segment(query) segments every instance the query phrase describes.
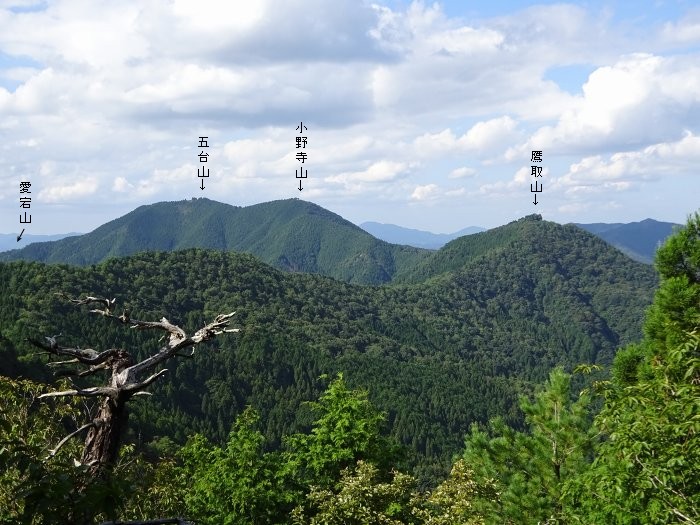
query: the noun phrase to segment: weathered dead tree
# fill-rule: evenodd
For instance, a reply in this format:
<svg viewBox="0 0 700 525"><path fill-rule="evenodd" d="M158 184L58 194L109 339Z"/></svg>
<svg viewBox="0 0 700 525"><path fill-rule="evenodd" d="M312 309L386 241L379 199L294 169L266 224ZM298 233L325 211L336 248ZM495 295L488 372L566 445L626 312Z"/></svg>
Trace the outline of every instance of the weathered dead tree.
<svg viewBox="0 0 700 525"><path fill-rule="evenodd" d="M87 430L81 461L95 474L105 467L115 466L118 457L121 436L127 422L127 403L133 396L146 394L145 389L166 373L167 369L155 370L160 365L179 354L184 349L191 348L192 354L196 345L208 341L221 334L239 332L238 328L228 328L231 318L236 312L218 315L214 320L189 337L182 328L171 323L164 317L157 322L132 319L126 309L118 316L114 314L116 300L89 296L75 299L59 293L75 305L97 305L103 308L93 308L89 312L101 315L137 330L161 330L165 332L166 342L157 353L137 363L127 350L114 348L99 352L90 348L85 349L64 347L57 342L57 336L45 338L46 342L28 340L31 344L53 355L71 358L67 360L48 363L54 366L77 365L83 369L60 373L69 377L83 377L107 371L109 377L104 386L71 389L43 394L39 398L74 396L101 398L96 415L92 420L65 437L49 453L54 456L68 440Z"/></svg>

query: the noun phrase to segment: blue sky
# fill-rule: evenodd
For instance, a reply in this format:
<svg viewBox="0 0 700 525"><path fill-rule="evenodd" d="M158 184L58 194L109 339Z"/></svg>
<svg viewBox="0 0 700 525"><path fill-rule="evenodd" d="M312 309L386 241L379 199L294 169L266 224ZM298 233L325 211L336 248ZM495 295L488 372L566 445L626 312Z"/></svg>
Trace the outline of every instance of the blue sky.
<svg viewBox="0 0 700 525"><path fill-rule="evenodd" d="M626 222L650 217L679 223L698 208L700 151L700 8L687 1L607 2L430 2L339 0L310 0L225 2L213 0L160 0L111 2L104 0L0 0L0 232L19 232L19 181L30 180L33 189L31 234L88 231L145 203L204 196L239 206L295 196L318 203L354 222L377 221L447 233L472 225L492 227L534 212L557 222ZM308 127L308 177L298 191L295 129L302 120ZM543 191L533 205L530 151L543 150ZM198 135L209 135L209 178L200 190Z"/></svg>

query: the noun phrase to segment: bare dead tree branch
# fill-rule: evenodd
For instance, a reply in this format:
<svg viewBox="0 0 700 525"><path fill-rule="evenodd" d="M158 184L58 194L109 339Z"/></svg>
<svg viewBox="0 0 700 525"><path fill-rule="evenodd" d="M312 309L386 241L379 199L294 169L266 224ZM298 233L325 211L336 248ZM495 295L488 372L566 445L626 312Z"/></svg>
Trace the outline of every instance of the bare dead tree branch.
<svg viewBox="0 0 700 525"><path fill-rule="evenodd" d="M180 350L191 347L211 339L218 335L225 333L239 333L239 328L229 329L228 327L230 318L236 313L232 311L230 314L218 315L215 320L199 330L191 337L187 337L183 330L169 323L166 318L162 318L160 323L147 323L147 327L140 329L159 328L168 331L171 335L168 345L162 347L158 353L126 369L122 373L124 381L127 382L137 374L152 368L176 355ZM132 328L136 326L144 326L144 322L131 320Z"/></svg>
<svg viewBox="0 0 700 525"><path fill-rule="evenodd" d="M89 348L86 349L63 347L56 342L55 337L47 338L48 344L37 340L27 338L26 340L34 346L44 350L49 353L59 356L69 356L75 358L72 360L57 362L62 364L79 362L79 363L91 365L98 365L117 355L120 349L112 348L99 353L93 349Z"/></svg>
<svg viewBox="0 0 700 525"><path fill-rule="evenodd" d="M116 396L117 392L117 389L109 387L90 387L92 388L80 389L73 389L69 390L45 393L38 396L38 399L43 399L53 397L78 396L88 397L103 396Z"/></svg>
<svg viewBox="0 0 700 525"><path fill-rule="evenodd" d="M234 312L220 315L190 336L181 328L163 317L158 321L133 320L127 308L118 317L115 313L116 300L88 295L81 298L73 298L64 293L57 293L74 305L91 307L90 311L136 330L159 330L164 332L163 343L158 352L135 364L129 351L123 349L112 348L99 352L91 348L73 348L60 345L57 340L60 335L45 338L45 342L27 339L32 345L51 355L66 357L70 359L48 363L52 366L73 365L86 368L79 370L58 372L69 377L86 377L103 371L112 372L105 385L86 388L77 387L66 390L42 394L39 399L75 396L84 398L95 397L102 398L92 420L67 436L50 452L54 455L70 438L88 429L80 463L94 468L96 474L102 466L115 464L120 446L120 437L127 420L126 402L136 395L151 395L145 389L167 373L167 369L156 370L162 363L174 357L192 357L196 346L223 334L240 332L238 328L228 328ZM147 371L149 375L144 379L140 379ZM182 354L184 349L189 349L188 354Z"/></svg>
<svg viewBox="0 0 700 525"><path fill-rule="evenodd" d="M147 387L157 379L166 373L169 369L163 369L156 373L153 374L143 381L139 383L131 383L124 386L123 390L127 392L137 392L142 390Z"/></svg>
<svg viewBox="0 0 700 525"><path fill-rule="evenodd" d="M67 442L73 437L77 435L84 430L95 426L95 421L90 421L92 422L87 423L68 435L63 438L57 445L54 449L49 450L49 457L55 456L59 449Z"/></svg>
<svg viewBox="0 0 700 525"><path fill-rule="evenodd" d="M47 363L47 366L58 366L68 364L72 364L79 363L79 359L70 359L72 360L58 361L54 361Z"/></svg>

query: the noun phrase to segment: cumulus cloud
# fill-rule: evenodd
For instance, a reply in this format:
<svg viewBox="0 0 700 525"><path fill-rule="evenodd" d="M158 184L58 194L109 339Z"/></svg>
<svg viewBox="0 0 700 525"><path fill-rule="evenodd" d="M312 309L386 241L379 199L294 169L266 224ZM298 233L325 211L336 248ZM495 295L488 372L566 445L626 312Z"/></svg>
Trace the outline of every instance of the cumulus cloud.
<svg viewBox="0 0 700 525"><path fill-rule="evenodd" d="M38 194L38 199L43 202L50 203L61 203L70 201L95 194L99 186L98 180L93 177L88 177L69 184L49 186L41 190Z"/></svg>
<svg viewBox="0 0 700 525"><path fill-rule="evenodd" d="M458 138L451 129L446 129L438 133L421 135L414 140L414 147L419 154L426 156L432 156L450 152L473 152L478 156L487 156L498 151L504 151L515 135L517 123L509 115L475 123L468 131Z"/></svg>
<svg viewBox="0 0 700 525"><path fill-rule="evenodd" d="M473 168L467 167L460 167L451 171L447 178L453 179L471 177L475 176L477 172Z"/></svg>
<svg viewBox="0 0 700 525"><path fill-rule="evenodd" d="M410 198L415 201L424 201L433 198L437 195L439 188L436 184L428 184L426 185L422 185L416 186L412 193Z"/></svg>
<svg viewBox="0 0 700 525"><path fill-rule="evenodd" d="M700 114L700 63L693 45L698 42L698 11L689 11L638 32L628 30L604 11L567 4L539 5L489 18L448 16L439 3L413 2L403 6L344 0L292 0L282 3L265 0L225 4L211 0L106 1L60 0L49 3L0 0L0 164L8 167L6 177L35 172L47 202L73 202L82 195L112 205L113 195L130 202L190 197L194 182L197 136L210 135L215 195L253 202L296 195L294 129L300 120L309 126L309 178L303 195L360 207L389 202L417 206L488 193L500 198L516 195L529 183L529 150L544 150L547 190L577 200L603 186L618 196L676 174L688 174L696 170ZM545 78L547 72L572 65L592 70L576 95ZM441 187L447 179L465 187Z"/></svg>
<svg viewBox="0 0 700 525"><path fill-rule="evenodd" d="M700 111L700 66L695 55L669 58L643 53L639 53L621 59L613 65L598 68L589 77L583 88L583 95L576 104L562 114L556 125L540 127L525 144L510 149L506 156L511 159L516 158L531 149L555 151L559 153L585 153L593 150L612 151L635 145L645 146L674 135L678 136L683 130L696 128Z"/></svg>
<svg viewBox="0 0 700 525"><path fill-rule="evenodd" d="M342 183L346 184L356 182L379 183L389 182L395 180L401 176L409 166L405 163L382 160L372 164L366 169L361 171L344 173L324 178L327 182Z"/></svg>
<svg viewBox="0 0 700 525"><path fill-rule="evenodd" d="M619 191L628 190L643 180L651 180L671 176L675 173L681 173L700 162L700 137L688 132L678 141L654 144L638 151L621 152L605 157L600 155L585 157L579 162L572 164L567 173L555 180L555 186L570 194L579 193L595 193L608 190Z"/></svg>

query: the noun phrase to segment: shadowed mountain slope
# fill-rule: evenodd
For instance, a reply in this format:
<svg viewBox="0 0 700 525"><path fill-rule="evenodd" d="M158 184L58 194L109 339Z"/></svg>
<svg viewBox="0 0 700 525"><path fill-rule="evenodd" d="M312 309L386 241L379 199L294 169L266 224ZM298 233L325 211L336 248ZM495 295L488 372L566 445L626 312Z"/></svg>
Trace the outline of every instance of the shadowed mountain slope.
<svg viewBox="0 0 700 525"><path fill-rule="evenodd" d="M24 366L29 375L46 374L46 367L24 339L62 333L62 343L104 349L117 344L141 353L157 351L159 334L126 330L97 316L91 317L62 302L53 292L64 291L72 295L89 293L116 298L119 304L130 307L132 318L157 319L164 316L191 332L220 313L236 310L235 324L242 333L218 340L172 367L152 397L133 404L133 430L147 442L163 435L180 442L195 430L224 441L235 417L249 403L262 413L262 428L274 447L282 434L303 428L310 420L302 402L316 397L324 387L321 375L343 371L351 386L368 388L373 401L388 414L388 431L411 449L411 461L426 478L444 474L470 425L497 415L516 426L522 423L517 407L518 394L529 393L557 364L569 369L580 363L609 364L618 346L640 338L643 310L650 304L657 280L652 267L635 262L595 236L572 225L563 226L530 216L491 231L454 241L430 279L419 283L376 287L358 286L316 275L280 272L249 255L209 250L143 253L86 267L20 262L0 263L0 287L13 293L0 295L0 373L15 373ZM480 236L481 241L465 244L465 240Z"/></svg>
<svg viewBox="0 0 700 525"><path fill-rule="evenodd" d="M176 202L163 202L143 206L86 234L51 242L36 243L21 249L0 254L0 260L31 260L43 262L82 265L96 264L110 257L126 256L145 251L169 251L191 248L203 248L250 253L280 269L297 272L317 273L348 282L362 284L378 284L389 282L396 272L403 271L428 255L427 251L410 247L394 245L379 240L343 218L312 203L296 199L268 202L246 207L238 207L202 198Z"/></svg>
<svg viewBox="0 0 700 525"><path fill-rule="evenodd" d="M629 223L612 223L574 224L579 227L597 235L633 259L644 263L651 264L657 249L672 233L678 224L657 221L652 219L646 219L642 221Z"/></svg>

